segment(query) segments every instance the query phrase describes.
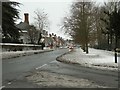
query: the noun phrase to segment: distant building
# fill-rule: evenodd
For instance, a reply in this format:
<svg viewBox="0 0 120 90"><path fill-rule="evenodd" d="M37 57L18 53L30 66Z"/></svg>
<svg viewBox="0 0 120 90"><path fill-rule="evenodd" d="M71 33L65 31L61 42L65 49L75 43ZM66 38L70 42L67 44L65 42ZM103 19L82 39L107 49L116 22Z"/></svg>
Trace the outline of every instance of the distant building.
<svg viewBox="0 0 120 90"><path fill-rule="evenodd" d="M21 22L15 26L20 29L20 40L24 43L29 43L30 42L28 32L30 28L29 21L29 15L30 14L26 13L24 15L24 22Z"/></svg>
<svg viewBox="0 0 120 90"><path fill-rule="evenodd" d="M33 26L35 25L30 25L29 22L29 15L30 14L26 13L24 15L24 22L21 22L15 26L18 26L16 27L20 29L20 39L22 42L27 44L28 43L37 44L38 42L40 31L42 33L42 37L47 37L48 36L48 32L45 30L41 30L43 31L38 30Z"/></svg>
<svg viewBox="0 0 120 90"><path fill-rule="evenodd" d="M20 41L27 44L29 43L34 44L38 44L39 37L40 33L42 33L42 37L46 38L45 39L45 46L48 46L53 45L53 48L59 47L63 45L64 44L64 40L60 37L57 37L56 34L53 33L48 35L48 31L44 30L41 31L36 29L37 28L33 25L29 25L29 15L30 14L26 13L24 15L24 22L21 22L15 26L18 28L19 28L20 34Z"/></svg>

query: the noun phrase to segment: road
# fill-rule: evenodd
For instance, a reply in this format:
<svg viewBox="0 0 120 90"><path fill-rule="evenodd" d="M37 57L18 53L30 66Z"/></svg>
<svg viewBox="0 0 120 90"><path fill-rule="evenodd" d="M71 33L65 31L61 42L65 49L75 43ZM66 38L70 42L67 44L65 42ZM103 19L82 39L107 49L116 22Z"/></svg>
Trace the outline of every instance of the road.
<svg viewBox="0 0 120 90"><path fill-rule="evenodd" d="M57 50L45 53L37 54L29 56L27 56L16 58L5 60L3 60L2 64L3 78L2 76L3 80L3 86L8 87L29 87L33 88L31 87L36 87L36 84L35 86L33 85L29 85L32 83L28 83L24 84L25 77L26 76L28 75L38 67L42 66L43 65L53 61L56 60L56 56L57 57L68 51L67 49L61 49ZM22 82L23 84L21 84ZM17 84L19 85L16 85Z"/></svg>
<svg viewBox="0 0 120 90"><path fill-rule="evenodd" d="M35 84L31 82L28 82L25 77L31 74L36 71L42 70L46 70L52 72L60 74L63 74L72 76L80 78L84 78L93 81L98 84L102 86L113 87L118 87L118 74L117 72L113 72L100 70L88 68L82 67L78 65L66 64L59 62L56 61L56 57L57 57L68 51L67 49L59 49L51 52L49 52L27 56L16 58L5 60L3 60L3 87L8 88L22 88L20 87L27 88L40 88L40 86L38 86Z"/></svg>

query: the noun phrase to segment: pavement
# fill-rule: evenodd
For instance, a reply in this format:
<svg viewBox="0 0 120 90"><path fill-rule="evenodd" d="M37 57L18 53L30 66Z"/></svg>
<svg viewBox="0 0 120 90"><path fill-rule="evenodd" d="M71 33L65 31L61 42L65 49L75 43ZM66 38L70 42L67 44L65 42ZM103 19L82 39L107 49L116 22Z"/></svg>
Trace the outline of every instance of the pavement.
<svg viewBox="0 0 120 90"><path fill-rule="evenodd" d="M65 63L78 64L85 67L98 68L98 69L107 70L118 71L118 66L119 62L117 63L115 63L114 58L114 52L111 51L101 50L90 48L89 49L89 54L87 54L84 52L83 51L81 48L75 48L73 51L66 53L58 57L57 56L57 61L63 62ZM120 60L120 57L118 57L118 60Z"/></svg>

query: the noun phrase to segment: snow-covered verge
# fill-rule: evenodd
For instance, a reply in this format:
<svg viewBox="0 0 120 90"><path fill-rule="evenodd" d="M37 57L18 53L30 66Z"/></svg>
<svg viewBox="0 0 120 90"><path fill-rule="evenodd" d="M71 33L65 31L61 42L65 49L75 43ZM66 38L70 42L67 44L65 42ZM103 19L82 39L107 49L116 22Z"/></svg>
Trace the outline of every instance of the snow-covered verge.
<svg viewBox="0 0 120 90"><path fill-rule="evenodd" d="M98 85L92 81L90 81L86 79L78 78L71 76L58 74L56 73L45 71L39 71L35 73L34 74L27 77L26 78L31 82L35 83L40 86L42 87L46 87L48 88L52 87L59 88L109 88L107 87L106 87Z"/></svg>
<svg viewBox="0 0 120 90"><path fill-rule="evenodd" d="M117 71L118 69L118 63L120 62L116 63L115 64L114 57L114 52L102 50L100 50L89 48L89 54L84 53L81 48L77 49L76 49L72 52L70 52L61 56L56 59L59 61L68 63L77 64L78 64L82 66L94 68L100 69ZM118 59L119 61L120 57L118 57Z"/></svg>
<svg viewBox="0 0 120 90"><path fill-rule="evenodd" d="M0 55L1 55L3 60L13 58L24 56L35 54L46 52L53 51L52 49L46 49L44 50L35 50L21 51L17 51L5 52L1 52Z"/></svg>

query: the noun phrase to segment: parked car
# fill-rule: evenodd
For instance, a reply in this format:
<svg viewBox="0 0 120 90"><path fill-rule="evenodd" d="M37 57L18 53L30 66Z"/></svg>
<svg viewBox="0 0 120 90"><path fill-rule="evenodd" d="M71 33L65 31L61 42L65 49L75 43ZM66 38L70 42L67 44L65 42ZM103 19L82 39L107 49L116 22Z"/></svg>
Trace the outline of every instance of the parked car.
<svg viewBox="0 0 120 90"><path fill-rule="evenodd" d="M69 46L69 51L73 51L74 49L74 47L73 46Z"/></svg>

